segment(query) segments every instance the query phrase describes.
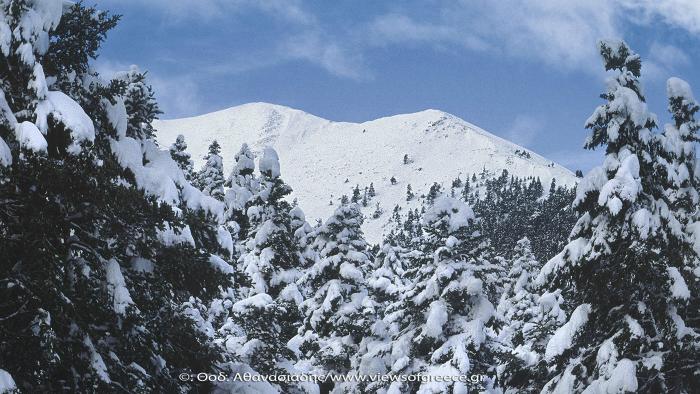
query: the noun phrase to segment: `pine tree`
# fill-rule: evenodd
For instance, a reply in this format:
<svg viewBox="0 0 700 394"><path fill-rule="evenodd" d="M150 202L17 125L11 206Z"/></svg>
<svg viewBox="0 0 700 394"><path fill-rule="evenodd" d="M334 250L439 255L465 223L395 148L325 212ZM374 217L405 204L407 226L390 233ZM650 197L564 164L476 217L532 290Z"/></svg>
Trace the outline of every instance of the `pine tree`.
<svg viewBox="0 0 700 394"><path fill-rule="evenodd" d="M677 229L681 226L669 209L654 166L658 157L652 130L655 126L654 116L648 113L639 80L642 61L624 42L600 42L606 70L616 70L617 76L609 81L607 91L602 96L607 102L597 108L585 125L592 132L586 141L586 148L606 147L605 164L591 171L578 186L575 208L579 215L569 243L560 254L545 264L536 282L560 290L569 307L570 319L556 330L546 346L544 356L552 373L545 390L639 392L689 392L699 384L693 361L684 358L689 355L697 361L697 352L693 353L691 337L697 335L697 329L686 325L687 286L678 267L683 258L676 253L683 250Z"/></svg>
<svg viewBox="0 0 700 394"><path fill-rule="evenodd" d="M245 239L250 226L246 212L254 195L256 194L259 188L258 181L254 174L255 168L254 156L245 142L241 147L238 153L234 156L235 164L229 176L224 184L227 188L224 200L226 205L226 212L227 218L231 223L230 227L236 227L234 232L239 239Z"/></svg>
<svg viewBox="0 0 700 394"><path fill-rule="evenodd" d="M392 373L403 374L421 373L426 374L453 375L486 373L491 357L485 326L493 316L494 308L487 296L486 279L491 264L483 259L481 241L476 230L474 212L465 204L457 200L441 196L428 208L423 217L424 229L423 244L419 253L410 260L406 277L410 282L397 303L390 306L384 319L387 326L395 326L391 358L386 364L391 366ZM419 389L440 392L467 390L466 384L458 382L393 382L389 387L396 392L411 392Z"/></svg>
<svg viewBox="0 0 700 394"><path fill-rule="evenodd" d="M379 202L378 201L375 205L375 209L372 214L372 217L375 219L379 218L383 214L383 210L381 207Z"/></svg>
<svg viewBox="0 0 700 394"><path fill-rule="evenodd" d="M471 187L470 180L467 178L464 184L461 195L461 199L465 202L469 203L470 195L470 189Z"/></svg>
<svg viewBox="0 0 700 394"><path fill-rule="evenodd" d="M89 66L106 34L115 25L118 18L92 8L57 0L40 2L18 1L0 7L3 30L23 33L3 35L2 59L0 106L0 162L3 181L0 185L0 230L2 322L0 329L0 362L20 390L28 392L181 392L190 389L176 378L178 373L215 369L221 358L198 325L196 310L213 295L213 290L228 283L228 275L219 271L209 260L209 253L191 242L187 226L172 208L180 202L179 189L189 186L167 152L159 150L147 134L129 134L127 120L154 114L156 106L147 101L129 101L130 92L122 80L104 81ZM187 201L200 200L201 195L190 193Z"/></svg>
<svg viewBox="0 0 700 394"><path fill-rule="evenodd" d="M303 324L299 331L300 348L305 356L325 371L336 373L347 373L351 367L351 361L363 337L368 333L376 307L374 303L368 296L365 279L371 264L371 257L360 227L363 221L361 211L356 204L341 205L328 220L316 232L313 246L320 258L306 273L302 280L311 291L310 296L301 306L303 317Z"/></svg>
<svg viewBox="0 0 700 394"><path fill-rule="evenodd" d="M125 83L126 87L126 92L123 99L128 115L127 136L139 139L149 138L150 139L155 139L155 130L152 125L153 120L162 113L158 107L153 90L146 82L146 73L139 70L135 65L127 72L118 73L117 78Z"/></svg>
<svg viewBox="0 0 700 394"><path fill-rule="evenodd" d="M695 100L691 89L688 83L678 78L670 78L667 82L668 108L674 123L667 124L658 139L659 153L656 169L661 179L660 183L669 208L682 228L685 237L681 237L682 242L670 246L673 250L673 267L668 268L671 279L672 292L679 302L679 308L685 316L674 321L677 327L685 327L680 334L683 344L674 348L678 351L673 359L667 361L676 365L666 369L689 372L688 361L700 359L697 355L700 345L690 333L700 331L700 312L697 307L700 303L700 281L697 276L700 271L700 245L697 240L700 235L700 215L696 212L700 197L700 181L697 176L696 146L700 124L694 118L700 107ZM680 384L677 389L683 389Z"/></svg>
<svg viewBox="0 0 700 394"><path fill-rule="evenodd" d="M221 148L217 141L215 140L210 144L208 153L205 157L206 162L197 175L197 180L198 186L203 193L219 200L224 201L224 184L223 163L222 158L220 155Z"/></svg>
<svg viewBox="0 0 700 394"><path fill-rule="evenodd" d="M696 163L696 154L695 144L698 140L697 132L700 126L694 117L700 108L694 99L691 89L687 82L676 78L670 78L667 82L667 90L669 102L669 110L674 122L665 126L663 134L658 136L659 152L656 169L661 175L663 179L662 187L670 208L675 214L680 223L686 226L690 223L699 199L698 192L698 181L695 175Z"/></svg>
<svg viewBox="0 0 700 394"><path fill-rule="evenodd" d="M360 189L359 190L359 185L356 185L356 186L353 190L351 201L354 204L360 202L361 198Z"/></svg>
<svg viewBox="0 0 700 394"><path fill-rule="evenodd" d="M412 188L410 184L407 185L406 194L406 201L411 201L415 196L412 190Z"/></svg>
<svg viewBox="0 0 700 394"><path fill-rule="evenodd" d="M358 353L353 363L353 373L360 375L371 375L379 373L384 374L391 370L392 340L396 333L391 326L386 324L383 318L387 307L398 300L403 292L406 285L405 275L407 258L412 252L398 245L390 234L382 246L376 258L374 268L367 277L366 281L370 296L376 304L376 310L375 317L370 330L363 338L359 346ZM356 392L373 392L386 385L381 382L361 382L357 388Z"/></svg>
<svg viewBox="0 0 700 394"><path fill-rule="evenodd" d="M556 328L566 321L566 316L562 308L563 300L558 292L540 295L534 281L542 265L537 260L532 252L530 242L526 237L518 241L514 251L505 289L497 308L499 332L499 341L502 345L498 352L499 365L498 374L501 386L519 392L539 392L538 383L547 377L546 363L543 359L544 347Z"/></svg>
<svg viewBox="0 0 700 394"><path fill-rule="evenodd" d="M183 135L178 135L176 140L170 148L170 153L173 160L177 163L178 167L182 170L185 177L188 181L192 181L194 177L193 161L191 160L191 156L187 151L186 153L187 145Z"/></svg>
<svg viewBox="0 0 700 394"><path fill-rule="evenodd" d="M394 208L392 212L392 222L393 220L396 224L400 224L401 222L400 210L402 209L400 207L397 203Z"/></svg>
<svg viewBox="0 0 700 394"><path fill-rule="evenodd" d="M426 197L426 204L428 205L432 205L434 201L441 193L442 187L436 182L434 182L431 186L429 190L428 194Z"/></svg>
<svg viewBox="0 0 700 394"><path fill-rule="evenodd" d="M282 181L277 153L271 148L265 148L259 163L259 189L252 198L247 212L250 228L243 246L243 252L238 261L239 270L245 273L246 283L241 285L242 299L234 304L232 309L234 325L229 325L228 341L237 346L231 346L242 360L260 374L289 373L295 354L287 347L287 343L296 333L299 319L297 306L303 299L296 283L301 273L300 252L292 225L291 207L285 199L291 192L291 188ZM290 390L290 385L281 383L282 390ZM235 330L236 326L243 328L243 335Z"/></svg>
<svg viewBox="0 0 700 394"><path fill-rule="evenodd" d="M290 224L299 255L299 265L300 269L307 269L312 265L316 258L316 254L312 247L314 233L311 225L306 220L305 214L301 208L297 206L291 209L289 213L291 220ZM303 294L305 292L300 290Z"/></svg>
<svg viewBox="0 0 700 394"><path fill-rule="evenodd" d="M367 285L373 295L373 299L383 305L396 300L405 286L404 277L406 270L405 264L406 256L410 254L409 250L389 241L384 243L381 247L380 251L376 258L375 267L370 273L367 278Z"/></svg>
<svg viewBox="0 0 700 394"><path fill-rule="evenodd" d="M370 198L370 199L376 196L376 192L372 182L370 185L368 191L368 195Z"/></svg>

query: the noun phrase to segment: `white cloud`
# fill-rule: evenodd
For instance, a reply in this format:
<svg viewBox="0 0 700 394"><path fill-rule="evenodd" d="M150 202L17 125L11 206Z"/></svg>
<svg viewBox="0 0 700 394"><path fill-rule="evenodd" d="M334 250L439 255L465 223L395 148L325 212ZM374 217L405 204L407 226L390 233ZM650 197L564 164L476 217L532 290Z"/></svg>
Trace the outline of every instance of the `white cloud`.
<svg viewBox="0 0 700 394"><path fill-rule="evenodd" d="M296 0L150 0L146 1L140 0L104 0L99 3L109 6L110 4L127 5L133 5L141 7L145 7L159 11L164 15L164 21L170 23L181 23L186 20L198 19L208 21L218 19L228 19L234 14L250 10L258 10L281 20L301 24L315 24L315 17L303 9L300 1Z"/></svg>
<svg viewBox="0 0 700 394"><path fill-rule="evenodd" d="M694 34L700 34L700 1L696 0L616 0L626 9L637 13L633 15L632 20L640 23L652 23L660 19L668 25L682 29Z"/></svg>
<svg viewBox="0 0 700 394"><path fill-rule="evenodd" d="M542 121L530 115L517 115L512 124L507 131L505 138L519 145L526 147L530 146L531 143L534 142L537 136L544 126Z"/></svg>
<svg viewBox="0 0 700 394"><path fill-rule="evenodd" d="M225 56L226 60L216 59L207 59L211 63L201 66L205 71L220 75L237 74L252 70L276 65L291 61L302 60L318 66L334 75L358 80L368 78L370 74L364 65L362 52L354 49L345 40L336 38L318 20L315 15L304 8L302 2L294 0L150 0L145 5L164 14L166 23L183 24L195 19L220 23L219 19L231 20L247 12L260 12L276 20L287 24L284 35L279 37L276 45L261 48L258 53L247 53L243 56ZM122 2L143 4L141 0L121 0Z"/></svg>
<svg viewBox="0 0 700 394"><path fill-rule="evenodd" d="M332 40L324 39L322 32L316 31L311 31L293 36L283 41L277 52L278 57L283 59L300 60L304 60L317 65L334 75L358 80L363 79L367 79L371 76L364 66L362 57L360 53L349 49Z"/></svg>
<svg viewBox="0 0 700 394"><path fill-rule="evenodd" d="M646 58L643 63L644 72L643 74L648 80L659 81L665 81L670 75L678 70L678 68L690 65L690 59L684 51L674 46L660 43L655 41L651 45Z"/></svg>
<svg viewBox="0 0 700 394"><path fill-rule="evenodd" d="M607 0L591 0L583 2L569 2L557 0L511 1L460 1L446 4L435 21L421 22L425 19L405 14L393 13L376 17L370 26L371 42L383 44L417 42L437 45L454 44L466 49L481 50L487 49L507 55L532 59L568 69L577 69L593 66L599 66L594 44L598 38L618 35L619 31L615 24L614 8Z"/></svg>
<svg viewBox="0 0 700 394"><path fill-rule="evenodd" d="M189 76L158 76L149 74L148 78L154 89L159 106L163 114L161 117L167 119L188 116L202 112L201 105L204 101L198 89L197 83Z"/></svg>
<svg viewBox="0 0 700 394"><path fill-rule="evenodd" d="M374 45L385 46L393 44L440 44L444 43L459 44L470 49L485 49L488 45L480 38L473 35L461 32L454 26L421 22L415 20L406 15L400 14L386 14L378 17L369 25L368 32L369 42Z"/></svg>
<svg viewBox="0 0 700 394"><path fill-rule="evenodd" d="M649 24L661 22L693 34L700 34L700 0L531 0L527 1L513 0L492 1L488 0L457 0L443 3L436 17L411 14L411 10L395 11L374 17L367 30L369 45L430 45L438 47L451 46L461 49L474 50L489 50L497 54L540 62L555 68L600 73L600 61L595 45L598 39L624 37L632 25ZM661 67L665 72L673 68L659 62L665 57L657 56L655 60L657 64L648 68ZM652 48L653 55L661 55L659 51L673 49L657 43L656 48ZM676 50L673 57L682 61Z"/></svg>
<svg viewBox="0 0 700 394"><path fill-rule="evenodd" d="M165 76L155 75L151 72L147 72L147 83L151 84L154 90L159 107L163 113L162 118L175 118L189 115L200 112L203 100L199 92L198 85L192 77L185 75ZM94 65L95 69L104 79L109 80L118 72L129 70L132 65L125 63L112 61L108 59L100 58Z"/></svg>
<svg viewBox="0 0 700 394"><path fill-rule="evenodd" d="M196 19L221 23L232 23L251 12L263 14L284 25L276 41L260 48L260 52L244 56L255 60L233 61L210 58L209 68L219 74L236 73L301 60L317 66L336 76L359 80L371 78L371 73L364 60L368 51L375 47L428 46L436 49L456 51L489 51L497 56L505 56L544 64L557 70L602 73L600 61L595 44L601 38L625 37L631 26L661 22L693 34L700 34L700 0L504 0L449 0L426 7L409 4L393 4L386 13L373 13L370 6L362 16L349 15L344 20L329 22L312 11L308 3L297 0L151 0L104 0L105 4L136 5L162 12L164 23L184 24ZM660 61L666 58L658 55L645 70L660 75L673 69ZM652 55L663 49L660 43L657 48L651 48Z"/></svg>

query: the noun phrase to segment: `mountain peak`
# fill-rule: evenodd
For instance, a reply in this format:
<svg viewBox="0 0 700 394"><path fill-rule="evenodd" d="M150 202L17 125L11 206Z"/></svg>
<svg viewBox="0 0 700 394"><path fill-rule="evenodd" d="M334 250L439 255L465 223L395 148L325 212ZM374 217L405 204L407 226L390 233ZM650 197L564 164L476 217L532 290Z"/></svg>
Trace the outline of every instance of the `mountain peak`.
<svg viewBox="0 0 700 394"><path fill-rule="evenodd" d="M233 164L233 156L245 141L257 155L267 146L273 146L279 153L283 178L294 190L293 197L298 197L309 220L329 217L343 194L350 195L355 186L363 188L373 184L381 207L388 213L396 204L410 206L418 202L405 202L406 187L410 184L417 195L426 192L433 182L442 183L447 191L456 177L466 178L485 169L497 176L504 170L518 177L538 177L545 185L555 178L559 184L574 185L577 179L570 171L531 151L489 133L451 114L433 109L407 114L394 115L360 123L330 121L293 108L267 103L249 103L194 117L153 122L162 146L168 146L182 133L198 168L209 144L215 139L221 144L225 171L229 172ZM386 212L383 217L366 221L365 230L370 241L378 241L389 216ZM364 213L370 218L375 203Z"/></svg>

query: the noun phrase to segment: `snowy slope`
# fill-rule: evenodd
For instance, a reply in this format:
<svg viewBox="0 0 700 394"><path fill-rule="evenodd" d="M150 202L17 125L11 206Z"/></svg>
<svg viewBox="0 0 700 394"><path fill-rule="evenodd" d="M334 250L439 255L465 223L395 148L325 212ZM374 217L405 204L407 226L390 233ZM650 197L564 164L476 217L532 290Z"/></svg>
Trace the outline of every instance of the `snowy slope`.
<svg viewBox="0 0 700 394"><path fill-rule="evenodd" d="M416 195L426 192L433 182L440 182L449 189L452 180L461 174L462 180L473 173L479 173L485 168L497 175L504 169L517 176L538 176L546 187L553 177L560 184L574 185L576 178L570 171L526 149L491 134L455 116L436 110L427 110L417 113L392 116L362 123L333 122L287 107L263 103L251 103L195 117L154 122L158 140L163 147L169 147L180 133L184 135L196 167L201 166L209 144L215 138L221 144L226 176L233 165L233 157L242 143L247 142L256 154L261 152L263 147L271 145L279 152L283 179L292 186L296 197L311 223L317 218L327 218L337 206L339 197L344 194L351 195L355 185L359 184L361 189L373 182L377 195L364 211L368 218L365 228L369 242L377 242L395 204L405 205L406 185L411 184ZM385 212L378 220L370 218L377 200ZM412 163L404 165L403 158L407 153ZM390 180L393 175L398 182L392 186ZM529 156L515 151L528 152ZM334 205L328 204L332 198Z"/></svg>

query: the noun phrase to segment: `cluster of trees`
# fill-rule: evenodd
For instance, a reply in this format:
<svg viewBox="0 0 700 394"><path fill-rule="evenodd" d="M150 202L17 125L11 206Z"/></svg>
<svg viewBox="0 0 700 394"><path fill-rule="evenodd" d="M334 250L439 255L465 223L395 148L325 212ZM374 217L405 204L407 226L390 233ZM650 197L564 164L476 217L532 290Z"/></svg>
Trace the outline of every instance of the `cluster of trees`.
<svg viewBox="0 0 700 394"><path fill-rule="evenodd" d="M575 195L575 189L557 185L556 180L552 180L546 193L539 178L519 178L509 175L508 170L503 170L499 176L493 176L487 170L478 175L474 174L463 181L460 177L454 178L448 193L439 183L434 183L426 194L416 195L411 185L407 185L407 202L417 198L421 201L420 208L409 209L403 214L404 208L399 205L395 205L389 225L388 239L404 247L409 247L418 243L423 234L421 222L421 216L440 194L445 194L465 202L470 205L479 219L479 227L483 236L490 241L495 253L500 256L510 257L518 241L526 236L531 242L533 251L540 261L544 261L558 253L567 243L568 235L576 221L576 215L572 207Z"/></svg>
<svg viewBox="0 0 700 394"><path fill-rule="evenodd" d="M339 382L323 389L345 392L466 392L473 389L497 392L690 392L700 384L699 260L698 180L695 173L696 105L687 83L674 78L668 82L669 108L675 121L658 134L639 87L640 59L622 42L605 42L600 47L607 69L616 70L600 105L586 124L591 132L586 147L605 147L606 162L580 181L571 212L565 209L572 191L552 186L545 200L539 181L511 179L507 174L487 182L480 199L470 192L447 193L435 184L409 223L373 248L362 235L363 216L358 203L342 203L326 221L311 227L300 208L289 202L290 187L283 181L276 152L268 147L257 156L245 144L235 156L233 171L225 177L219 145L212 143L203 168L195 172L182 137L167 150L158 148L150 123L160 112L143 74L135 67L106 81L89 66L106 34L119 18L80 4L64 5L63 0L0 2L0 63L0 267L0 391L41 392L183 392L194 391L318 393L315 383L288 381L246 382L238 381L182 382L179 374L327 374L483 376L478 383L414 380ZM566 242L559 229L576 220Z"/></svg>

